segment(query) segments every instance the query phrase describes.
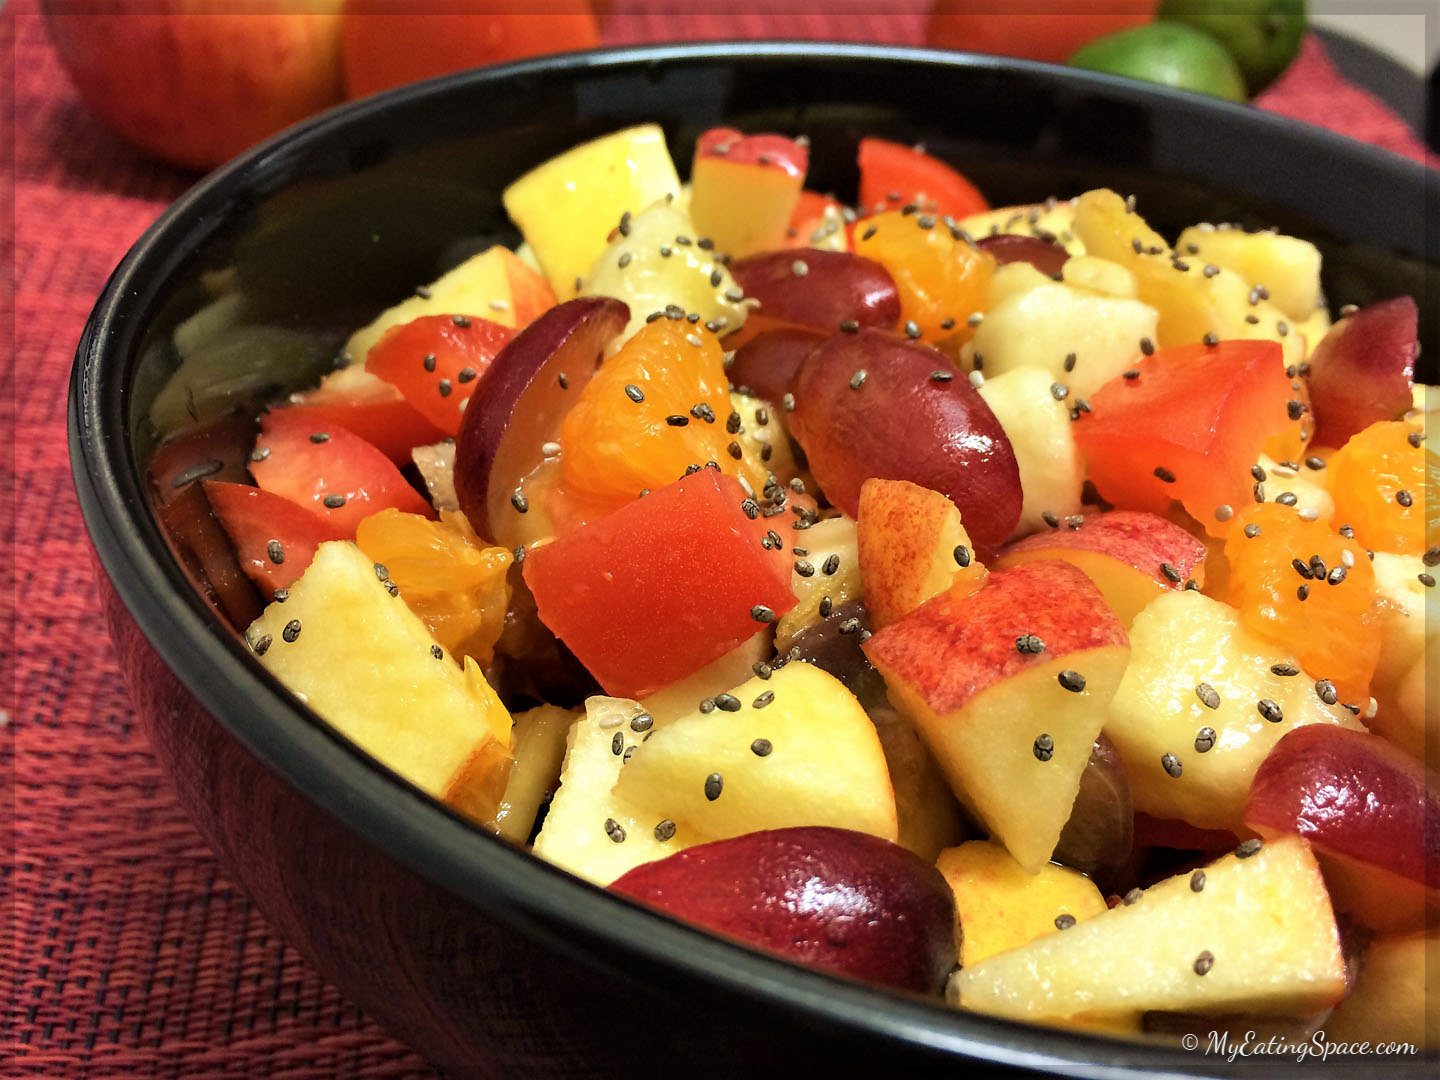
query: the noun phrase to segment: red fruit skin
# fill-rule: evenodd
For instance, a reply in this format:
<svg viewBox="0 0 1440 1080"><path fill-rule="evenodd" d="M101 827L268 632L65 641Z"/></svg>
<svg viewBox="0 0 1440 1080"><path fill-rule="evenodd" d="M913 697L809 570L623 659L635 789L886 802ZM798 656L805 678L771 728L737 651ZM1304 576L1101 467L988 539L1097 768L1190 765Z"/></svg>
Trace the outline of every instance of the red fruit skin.
<svg viewBox="0 0 1440 1080"><path fill-rule="evenodd" d="M462 315L426 315L390 329L370 348L365 361L366 370L397 387L411 406L447 436L454 436L460 429L468 403L478 383L478 375L485 370L514 335L513 329L480 317ZM434 357L433 371L426 368L426 357Z"/></svg>
<svg viewBox="0 0 1440 1080"><path fill-rule="evenodd" d="M965 378L934 381L932 371L953 369L940 353L871 328L834 335L814 348L805 361L796 380L792 431L805 450L814 476L828 499L853 518L858 514L860 485L869 477L910 481L946 494L957 506L973 544L986 559L1009 537L1019 519L1022 498L1017 464L1009 439L987 404ZM862 370L865 381L851 389Z"/></svg>
<svg viewBox="0 0 1440 1080"><path fill-rule="evenodd" d="M878 631L862 646L868 658L880 670L907 674L936 716L951 716L967 706L978 694L1026 670L1065 655L1114 646L1128 646L1128 634L1104 602L1102 594L1083 572L1061 560L1039 560L1016 567L991 571L984 586L972 594L952 591L937 595L895 622ZM1046 644L1043 653L1021 653L1016 646L1017 638L1033 634Z"/></svg>
<svg viewBox="0 0 1440 1080"><path fill-rule="evenodd" d="M1315 421L1314 443L1336 448L1372 423L1398 419L1411 407L1414 365L1418 352L1418 309L1412 297L1404 296L1369 305L1339 320L1313 350L1309 360L1308 388Z"/></svg>
<svg viewBox="0 0 1440 1080"><path fill-rule="evenodd" d="M784 554L761 546L768 519L748 517L740 505L747 499L737 479L705 468L633 502L599 520L530 550L523 564L524 579L533 594L541 621L572 651L611 696L642 698L691 674L753 636L765 625L751 614L757 604L767 607L778 617L797 603L790 586L791 568Z"/></svg>
<svg viewBox="0 0 1440 1080"><path fill-rule="evenodd" d="M320 543L347 538L344 530L288 499L245 484L207 480L203 484L205 494L234 545L242 569L261 590L267 600L273 599L275 590L289 587L308 568ZM281 544L282 560L278 565L270 556L269 545L273 540Z"/></svg>
<svg viewBox="0 0 1440 1080"><path fill-rule="evenodd" d="M851 253L816 249L803 252L788 250L758 254L736 261L730 267L731 273L747 296L761 301L758 311L766 317L834 333L845 320L855 320L860 326L894 330L900 315L900 303L894 280L886 269L877 262ZM806 267L802 273L796 273L797 264Z"/></svg>
<svg viewBox="0 0 1440 1080"><path fill-rule="evenodd" d="M541 460L541 445L557 438L563 419L598 366L606 345L629 321L628 305L611 298L581 297L553 307L517 334L478 378L457 437L455 481L459 506L479 535L497 540L496 526L503 515L516 513L508 500L521 481Z"/></svg>
<svg viewBox="0 0 1440 1080"><path fill-rule="evenodd" d="M814 233L826 223L828 210L839 215L844 208L837 198L804 188L799 194L790 222L791 233L785 247L810 251Z"/></svg>
<svg viewBox="0 0 1440 1080"><path fill-rule="evenodd" d="M859 199L861 214L898 209L912 202L919 202L924 212L951 216L957 219L989 209L989 205L983 194L960 173L945 163L913 147L875 138L863 138L859 145L857 157L860 174Z"/></svg>
<svg viewBox="0 0 1440 1080"><path fill-rule="evenodd" d="M1213 514L1218 506L1229 505L1237 509L1251 502L1253 482L1249 473L1267 437L1292 423L1286 411L1292 396L1277 341L1233 340L1207 346L1201 344L1172 347L1136 360L1137 378L1116 377L1089 397L1090 412L1081 414L1071 430L1087 463L1091 480L1102 497L1119 508L1165 514L1174 498L1216 535L1223 535L1224 527Z"/></svg>
<svg viewBox="0 0 1440 1080"><path fill-rule="evenodd" d="M1052 276L1061 272L1070 254L1058 244L1035 237L1007 234L998 234L979 239L975 246L992 254L1000 265L1016 262L1028 262L1042 273Z"/></svg>
<svg viewBox="0 0 1440 1080"><path fill-rule="evenodd" d="M714 128L702 134L696 143L695 158L717 157L737 163L760 165L780 170L795 178L804 179L808 166L808 149L788 137L775 134L745 135L735 128Z"/></svg>
<svg viewBox="0 0 1440 1080"><path fill-rule="evenodd" d="M1183 589L1183 582L1205 558L1207 551L1205 544L1175 523L1156 515L1135 511L1113 510L1083 515L1079 527L1064 526L1030 535L1006 547L1001 556L1030 552L1063 549L1093 552L1105 556L1148 575L1165 588ZM1160 569L1163 563L1177 570L1182 581L1174 582Z"/></svg>
<svg viewBox="0 0 1440 1080"><path fill-rule="evenodd" d="M827 332L805 327L782 326L763 332L737 348L727 373L733 387L748 387L756 396L778 406L786 392L792 392L800 369L812 349L830 336Z"/></svg>
<svg viewBox="0 0 1440 1080"><path fill-rule="evenodd" d="M1440 778L1418 761L1376 734L1318 724L1299 727L1286 734L1269 752L1254 777L1245 811L1246 825L1264 834L1298 834L1311 842L1320 852L1330 851L1385 870L1440 891Z"/></svg>
<svg viewBox="0 0 1440 1080"><path fill-rule="evenodd" d="M256 446L262 460L252 460L251 471L259 488L290 500L321 517L346 537L353 537L361 519L388 507L433 518L432 508L379 449L339 425L317 430L305 417L283 409L264 415ZM337 507L325 506L325 498L340 495L344 501ZM311 436L328 436L317 441Z"/></svg>
<svg viewBox="0 0 1440 1080"><path fill-rule="evenodd" d="M692 847L662 860L641 865L613 882L612 889L683 919L819 969L922 994L938 994L955 962L953 893L935 867L900 846L866 834L828 827L804 827L757 832Z"/></svg>

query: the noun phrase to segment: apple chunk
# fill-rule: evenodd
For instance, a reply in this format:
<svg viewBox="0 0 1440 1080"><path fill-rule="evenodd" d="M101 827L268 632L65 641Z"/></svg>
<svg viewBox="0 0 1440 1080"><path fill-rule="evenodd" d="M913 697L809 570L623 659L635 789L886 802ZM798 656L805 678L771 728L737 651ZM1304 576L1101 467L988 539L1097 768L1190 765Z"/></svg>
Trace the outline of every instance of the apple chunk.
<svg viewBox="0 0 1440 1080"><path fill-rule="evenodd" d="M1326 704L1316 692L1316 683L1282 650L1248 633L1237 610L1196 591L1162 594L1135 618L1130 631L1131 661L1110 708L1105 731L1126 764L1136 809L1160 818L1182 820L1200 828L1242 830L1246 795L1264 756L1289 729L1308 724L1330 724L1359 729L1359 722L1339 705Z"/></svg>
<svg viewBox="0 0 1440 1080"><path fill-rule="evenodd" d="M462 667L436 643L426 626L384 582L379 568L350 541L320 543L307 571L290 586L286 601L271 603L245 634L260 663L344 736L410 782L477 821L490 821L504 792L510 761L511 718L470 657Z"/></svg>
<svg viewBox="0 0 1440 1080"><path fill-rule="evenodd" d="M1116 616L1128 627L1141 609L1163 592L1179 590L1188 578L1202 585L1205 544L1174 523L1151 513L1117 510L1067 518L1060 525L1021 540L1003 550L996 568L1016 566L1041 559L1062 559L1078 567L1098 587Z"/></svg>
<svg viewBox="0 0 1440 1080"><path fill-rule="evenodd" d="M932 597L948 590L963 578L971 590L983 585L986 571L976 555L957 508L945 495L906 481L871 478L862 484L856 530L859 570L864 586L869 623L875 630L891 624Z"/></svg>
<svg viewBox="0 0 1440 1080"><path fill-rule="evenodd" d="M1050 515L1065 517L1081 511L1084 466L1074 439L1069 408L1054 395L1055 377L1043 368L1026 365L986 379L977 390L995 414L1009 438L1017 460L1022 494L1022 511L1012 536L1023 536L1043 527Z"/></svg>
<svg viewBox="0 0 1440 1080"><path fill-rule="evenodd" d="M1312 725L1292 731L1276 744L1256 773L1245 809L1245 824L1263 836L1302 835L1310 841L1325 873L1335 907L1371 929L1382 932L1422 928L1427 912L1440 909L1440 779L1404 752L1373 733Z"/></svg>
<svg viewBox="0 0 1440 1080"><path fill-rule="evenodd" d="M984 587L970 595L954 591L938 596L872 637L863 648L885 679L892 703L918 726L960 801L1032 873L1049 860L1071 810L1085 768L1130 654L1125 631L1087 577L1068 563L1049 560L990 574Z"/></svg>
<svg viewBox="0 0 1440 1080"><path fill-rule="evenodd" d="M628 873L612 885L614 890L710 929L798 960L810 966L919 993L937 993L955 961L951 935L954 908L945 884L933 867L901 847L862 833L831 828L793 828L756 832L699 846Z"/></svg>
<svg viewBox="0 0 1440 1080"><path fill-rule="evenodd" d="M1057 934L1050 934L955 973L947 989L952 1002L965 1008L1014 1019L1037 1020L1149 1010L1306 1016L1332 1006L1346 991L1346 969L1337 927L1320 872L1305 840L1289 838L1259 847L1243 846L1200 871L1186 872L1152 886L1131 903L1124 903Z"/></svg>
<svg viewBox="0 0 1440 1080"><path fill-rule="evenodd" d="M697 837L660 814L652 813L611 791L625 763L626 752L639 743L648 713L633 700L592 696L586 703L586 713L570 726L559 784L534 846L534 853L551 863L603 886L642 863L659 860L698 841Z"/></svg>
<svg viewBox="0 0 1440 1080"><path fill-rule="evenodd" d="M835 677L809 664L792 661L766 678L756 677L728 694L703 702L693 714L675 720L642 738L614 786L615 797L678 823L711 840L767 829L815 825L850 829L893 840L898 836L895 800L882 746L873 725L855 698Z"/></svg>

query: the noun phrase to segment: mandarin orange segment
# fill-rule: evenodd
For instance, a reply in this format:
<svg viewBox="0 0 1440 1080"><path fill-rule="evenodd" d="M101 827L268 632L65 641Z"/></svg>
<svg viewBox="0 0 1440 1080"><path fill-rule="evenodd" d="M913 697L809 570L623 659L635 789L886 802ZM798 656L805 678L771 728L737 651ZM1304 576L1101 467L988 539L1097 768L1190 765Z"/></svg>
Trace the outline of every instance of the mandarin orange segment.
<svg viewBox="0 0 1440 1080"><path fill-rule="evenodd" d="M483 666L492 662L494 646L504 627L510 592L506 577L514 556L506 548L486 546L460 512L442 511L438 522L389 508L362 520L355 540L368 559L384 567L388 580L395 584L403 601L426 625L438 643L456 657L470 656Z"/></svg>
<svg viewBox="0 0 1440 1080"><path fill-rule="evenodd" d="M992 255L975 247L960 232L932 214L891 211L867 218L856 227L854 252L882 264L895 281L900 300L902 325L913 321L923 340L938 341L964 326L970 314L984 310L986 287L997 263Z"/></svg>
<svg viewBox="0 0 1440 1080"><path fill-rule="evenodd" d="M1330 455L1324 474L1326 485L1335 501L1333 524L1352 526L1356 540L1373 550L1416 555L1440 541L1440 498L1435 497L1440 485L1440 457L1425 440L1423 429L1403 421L1376 422L1351 437L1344 446Z"/></svg>
<svg viewBox="0 0 1440 1080"><path fill-rule="evenodd" d="M1276 462L1286 462L1301 463L1309 453L1308 448L1315 427L1307 382L1297 376L1293 368L1287 368L1286 374L1290 378L1291 400L1287 405L1290 422L1285 428L1270 435L1265 442L1262 452Z"/></svg>
<svg viewBox="0 0 1440 1080"><path fill-rule="evenodd" d="M1290 650L1310 677L1332 682L1339 701L1366 708L1380 644L1374 623L1375 577L1368 555L1361 543L1334 530L1324 521L1305 521L1294 508L1275 503L1255 504L1234 517L1224 548L1228 566L1227 601L1241 611L1244 624L1254 633Z"/></svg>
<svg viewBox="0 0 1440 1080"><path fill-rule="evenodd" d="M566 492L592 516L597 509L617 509L649 490L665 487L693 468L715 462L723 473L743 476L757 492L766 484L763 463L750 460L731 428L738 428L739 420L734 419L722 351L714 334L697 324L666 317L647 324L598 370L564 420L560 441L563 482Z"/></svg>

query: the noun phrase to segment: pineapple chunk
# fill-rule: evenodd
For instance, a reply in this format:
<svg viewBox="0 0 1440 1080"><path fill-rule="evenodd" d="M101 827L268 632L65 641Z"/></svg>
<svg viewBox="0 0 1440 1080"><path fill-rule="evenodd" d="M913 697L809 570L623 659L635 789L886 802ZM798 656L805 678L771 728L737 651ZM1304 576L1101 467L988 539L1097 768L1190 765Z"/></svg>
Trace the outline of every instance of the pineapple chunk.
<svg viewBox="0 0 1440 1080"><path fill-rule="evenodd" d="M1378 707L1375 715L1367 720L1367 727L1423 760L1427 741L1424 684L1425 667L1440 648L1440 604L1427 603L1429 589L1418 579L1421 573L1434 573L1433 568L1426 567L1421 556L1376 552L1373 559L1379 620L1376 629L1382 642L1379 661L1370 686Z"/></svg>
<svg viewBox="0 0 1440 1080"><path fill-rule="evenodd" d="M788 650L795 636L807 627L823 621L820 610L827 597L830 602L827 611L838 607L845 602L863 597L855 522L847 517L840 516L816 522L809 530L787 532L793 543L808 551L804 558L816 571L807 578L792 570L792 589L799 603L776 622L776 650L782 654ZM835 569L827 573L826 568L831 566Z"/></svg>
<svg viewBox="0 0 1440 1080"><path fill-rule="evenodd" d="M687 213L664 199L640 210L631 218L625 235L618 233L593 262L579 292L584 295L613 297L626 303L631 313L630 322L608 347L612 354L646 323L648 317L672 304L699 315L702 322L717 322L720 330L737 330L744 324L751 302L726 299L741 292L726 266L716 260L717 251L677 242L677 237L693 238L698 234Z"/></svg>
<svg viewBox="0 0 1440 1080"><path fill-rule="evenodd" d="M1083 463L1076 446L1066 405L1054 397L1051 388L1056 379L1051 371L1025 364L985 380L978 391L999 421L1010 440L1017 460L1022 491L1022 512L1013 535L1024 536L1043 528L1046 511L1064 517L1080 513L1083 482Z"/></svg>
<svg viewBox="0 0 1440 1080"><path fill-rule="evenodd" d="M495 246L463 262L428 285L424 295L414 295L383 311L371 322L352 334L345 347L355 366L362 370L370 348L391 328L428 315L468 314L482 317L509 327L516 326L508 262L516 257L504 247Z"/></svg>
<svg viewBox="0 0 1440 1080"><path fill-rule="evenodd" d="M1328 308L1321 302L1304 320L1297 320L1291 331L1302 336L1306 344L1306 356L1311 355L1331 327L1332 322Z"/></svg>
<svg viewBox="0 0 1440 1080"><path fill-rule="evenodd" d="M533 169L508 186L501 195L504 207L524 236L560 301L575 297L578 283L606 248L610 232L626 212L636 213L668 196L677 196L682 188L659 125L645 124L616 132L574 147Z"/></svg>
<svg viewBox="0 0 1440 1080"><path fill-rule="evenodd" d="M765 678L756 677L738 688L721 706L708 713L694 712L655 731L638 745L630 762L620 772L612 794L619 803L648 810L652 817L666 816L712 841L767 829L806 826L831 826L869 833L893 841L898 836L895 799L881 743L873 724L852 694L837 679L817 667L796 660ZM733 712L723 706L739 703Z"/></svg>
<svg viewBox="0 0 1440 1080"><path fill-rule="evenodd" d="M1106 901L1094 883L1081 872L1053 863L1044 864L1036 874L1029 873L999 844L976 840L941 852L935 864L954 892L957 918L956 947L961 966L968 968L991 956L1021 946L1044 935L1057 932L1068 915L1074 924L1106 911Z"/></svg>
<svg viewBox="0 0 1440 1080"><path fill-rule="evenodd" d="M1156 310L1138 300L1101 296L1051 281L1012 295L987 312L961 356L965 366L973 366L974 355L982 355L984 375L1000 374L1021 366L1038 366L1050 372L1053 380L1068 387L1071 395L1082 399L1133 365L1141 353L1140 340L1157 336ZM1074 353L1077 361L1066 371L1067 355Z"/></svg>
<svg viewBox="0 0 1440 1080"><path fill-rule="evenodd" d="M1130 629L1131 659L1111 704L1104 730L1125 762L1136 809L1161 818L1180 819L1198 827L1243 832L1244 809L1251 781L1263 758L1287 731L1305 724L1325 722L1360 730L1360 723L1340 705L1326 705L1315 692L1315 679L1301 671L1294 676L1275 675L1271 665L1289 664L1299 670L1292 657L1251 635L1234 609L1197 591L1164 592L1137 615ZM1273 723L1260 714L1257 703L1265 698L1279 705L1283 719ZM1201 699L1214 691L1219 707L1211 709ZM1214 741L1201 733L1211 728Z"/></svg>
<svg viewBox="0 0 1440 1080"><path fill-rule="evenodd" d="M1072 287L1119 298L1137 298L1137 282L1134 274L1124 266L1113 261L1092 255L1072 255L1065 263L1063 269L1064 282Z"/></svg>
<svg viewBox="0 0 1440 1080"><path fill-rule="evenodd" d="M797 468L781 411L764 399L731 391L730 396L732 408L740 417L740 429L734 435L742 450L743 461L762 463L761 468L774 475L780 483L785 483L797 474ZM799 536L793 530L785 530Z"/></svg>
<svg viewBox="0 0 1440 1080"><path fill-rule="evenodd" d="M1322 877L1306 840L1289 837L1266 844L1245 859L1230 853L1196 874L1185 872L1151 887L1134 902L1117 906L1060 933L1050 934L955 973L947 989L952 1004L993 1015L1028 1020L1151 1010L1305 1016L1332 1006L1346 991L1346 968L1335 920Z"/></svg>
<svg viewBox="0 0 1440 1080"><path fill-rule="evenodd" d="M596 696L586 701L586 714L570 726L561 780L534 846L536 855L596 884L607 885L636 866L665 857L697 842L697 838L681 825L670 831L663 814L650 813L613 789L624 768L626 752L639 745L642 736L633 730L631 720L648 714L632 700Z"/></svg>
<svg viewBox="0 0 1440 1080"><path fill-rule="evenodd" d="M263 666L340 733L413 784L477 821L490 821L503 794L510 763L511 717L469 657L463 669L439 646L421 620L380 579L375 565L351 541L322 542L306 572L291 585L287 600L269 604L245 635Z"/></svg>
<svg viewBox="0 0 1440 1080"><path fill-rule="evenodd" d="M984 311L990 311L1011 296L1018 295L1043 286L1054 284L1054 279L1025 260L999 265L986 284Z"/></svg>
<svg viewBox="0 0 1440 1080"><path fill-rule="evenodd" d="M1252 286L1264 286L1271 300L1288 318L1299 321L1309 318L1317 307L1321 293L1320 282L1321 254L1311 242L1272 231L1248 232L1238 227L1203 223L1187 228L1178 238L1176 249L1184 257L1234 270Z"/></svg>
<svg viewBox="0 0 1440 1080"><path fill-rule="evenodd" d="M561 771L569 730L577 719L577 713L552 705L542 705L515 715L512 764L505 790L495 816L495 826L501 836L517 844L527 843L543 800L556 787Z"/></svg>
<svg viewBox="0 0 1440 1080"><path fill-rule="evenodd" d="M1077 204L1073 200L997 208L970 215L958 221L958 226L977 239L1002 233L1037 237L1058 243L1073 255L1085 253L1085 246L1073 229Z"/></svg>
<svg viewBox="0 0 1440 1080"><path fill-rule="evenodd" d="M1298 513L1305 514L1313 511L1317 521L1329 521L1334 512L1334 501L1328 490L1316 478L1318 474L1302 466L1298 471L1280 464L1262 452L1257 462L1267 475L1266 489L1269 501L1275 502L1287 493L1296 496L1294 505Z"/></svg>

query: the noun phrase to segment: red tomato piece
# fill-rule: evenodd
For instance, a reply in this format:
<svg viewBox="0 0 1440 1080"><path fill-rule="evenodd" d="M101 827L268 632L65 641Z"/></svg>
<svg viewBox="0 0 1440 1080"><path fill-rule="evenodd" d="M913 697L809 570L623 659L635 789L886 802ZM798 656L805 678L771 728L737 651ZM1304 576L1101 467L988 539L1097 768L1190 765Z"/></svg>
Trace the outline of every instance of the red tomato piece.
<svg viewBox="0 0 1440 1080"><path fill-rule="evenodd" d="M1173 347L1139 359L1134 368L1139 376L1114 378L1089 398L1090 413L1081 412L1074 428L1075 439L1088 464L1090 478L1102 497L1120 508L1165 514L1175 499L1214 535L1224 535L1229 515L1221 507L1237 512L1253 500L1255 481L1250 472L1267 437L1289 424L1290 389L1277 341L1235 340L1209 346L1199 344Z"/></svg>
<svg viewBox="0 0 1440 1080"><path fill-rule="evenodd" d="M869 214L898 209L910 203L918 203L925 212L960 218L989 209L989 204L981 192L960 173L942 161L912 147L875 138L863 138L859 144L858 161L860 172L859 200L861 213Z"/></svg>
<svg viewBox="0 0 1440 1080"><path fill-rule="evenodd" d="M270 601L276 589L287 588L308 568L320 543L346 538L346 533L334 524L289 499L245 484L207 480L203 484L206 496L233 544L241 567Z"/></svg>
<svg viewBox="0 0 1440 1080"><path fill-rule="evenodd" d="M333 426L343 427L371 443L398 465L409 464L414 447L434 444L442 440L446 434L413 407L394 385L353 365L326 378L318 388L296 395L287 410L301 417L316 430L327 430Z"/></svg>
<svg viewBox="0 0 1440 1080"><path fill-rule="evenodd" d="M795 605L786 554L761 545L769 522L747 516L745 492L736 478L706 468L632 502L599 520L529 552L523 566L525 580L534 595L540 617L613 696L639 698L679 681L739 645Z"/></svg>
<svg viewBox="0 0 1440 1080"><path fill-rule="evenodd" d="M368 352L365 369L397 387L412 407L449 437L459 433L465 405L475 388L477 378L514 335L514 330L486 319L462 315L423 316L388 330Z"/></svg>
<svg viewBox="0 0 1440 1080"><path fill-rule="evenodd" d="M433 518L429 503L407 482L393 463L373 445L339 425L319 430L287 408L264 415L250 468L258 488L286 498L319 515L338 529L343 537L353 537L361 519L388 507Z"/></svg>

